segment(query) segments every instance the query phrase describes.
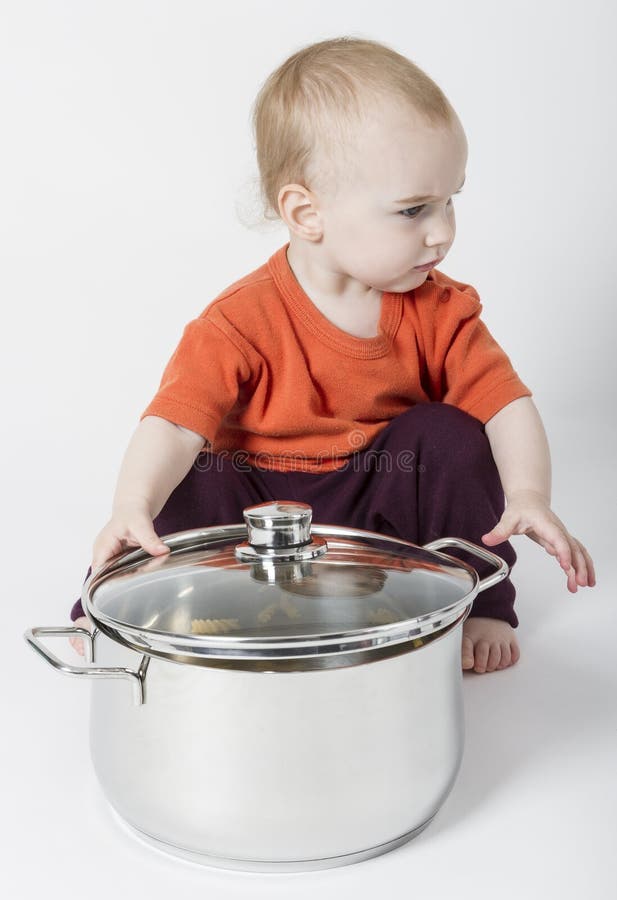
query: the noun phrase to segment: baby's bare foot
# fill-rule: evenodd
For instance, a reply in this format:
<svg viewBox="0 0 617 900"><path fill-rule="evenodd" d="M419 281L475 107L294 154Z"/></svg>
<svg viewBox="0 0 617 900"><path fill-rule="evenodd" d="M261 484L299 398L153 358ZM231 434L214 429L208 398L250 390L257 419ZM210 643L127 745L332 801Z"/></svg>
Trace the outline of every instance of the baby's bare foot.
<svg viewBox="0 0 617 900"><path fill-rule="evenodd" d="M77 636L69 638L70 643L79 655L84 656L84 645L83 638ZM82 627L90 630L90 623L87 617L78 617L72 624L77 627Z"/></svg>
<svg viewBox="0 0 617 900"><path fill-rule="evenodd" d="M497 669L504 669L516 663L520 656L520 650L512 627L506 621L485 617L468 617L463 624L462 653L462 669L473 669L477 673L491 672Z"/></svg>

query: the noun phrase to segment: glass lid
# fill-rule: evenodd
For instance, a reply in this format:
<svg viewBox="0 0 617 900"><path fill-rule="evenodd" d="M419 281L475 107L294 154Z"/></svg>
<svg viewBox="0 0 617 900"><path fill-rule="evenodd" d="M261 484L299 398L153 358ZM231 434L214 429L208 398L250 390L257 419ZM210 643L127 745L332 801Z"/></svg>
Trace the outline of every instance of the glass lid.
<svg viewBox="0 0 617 900"><path fill-rule="evenodd" d="M335 526L311 526L312 507L299 502L275 501L244 510L245 525L216 526L164 536L171 553L154 558L141 549L125 553L92 574L84 586L82 602L99 628L131 646L157 655L273 659L343 653L431 636L456 620L478 592L478 575L472 567L449 556L376 533Z"/></svg>

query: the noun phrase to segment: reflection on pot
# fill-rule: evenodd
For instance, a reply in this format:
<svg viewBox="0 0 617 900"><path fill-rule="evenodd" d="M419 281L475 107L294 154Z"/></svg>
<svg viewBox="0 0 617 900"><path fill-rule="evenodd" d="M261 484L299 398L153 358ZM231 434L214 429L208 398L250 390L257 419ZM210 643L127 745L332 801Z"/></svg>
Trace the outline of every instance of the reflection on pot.
<svg viewBox="0 0 617 900"><path fill-rule="evenodd" d="M372 565L351 565L347 563L334 563L305 561L266 563L259 561L251 565L251 578L262 584L275 585L281 590L279 596L261 609L257 616L258 625L271 624L275 616L291 622L302 618L302 613L288 594L311 598L373 597L382 591L388 576L384 570ZM194 634L226 634L240 629L240 620L232 618L212 618L208 619L192 619L190 631ZM367 624L374 625L392 623L399 620L401 614L382 606L373 607L367 612Z"/></svg>

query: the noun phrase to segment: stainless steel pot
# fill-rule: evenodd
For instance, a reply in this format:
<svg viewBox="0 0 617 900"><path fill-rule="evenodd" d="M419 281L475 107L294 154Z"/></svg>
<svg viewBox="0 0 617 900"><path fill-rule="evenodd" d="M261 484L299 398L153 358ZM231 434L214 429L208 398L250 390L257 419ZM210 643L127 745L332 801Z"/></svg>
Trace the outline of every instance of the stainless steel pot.
<svg viewBox="0 0 617 900"><path fill-rule="evenodd" d="M508 565L489 551L458 538L443 538L423 547L374 533L334 526L311 526L311 508L303 503L277 501L245 509L245 524L180 532L163 538L172 552L156 559L140 549L124 553L90 575L83 588L82 604L94 627L93 634L75 627L31 628L24 637L46 661L63 673L92 679L90 732L92 760L104 793L121 819L157 848L210 865L256 871L299 871L348 864L392 850L425 829L451 790L461 762L464 739L461 656L462 625L477 594L508 576ZM86 666L74 666L60 660L41 641L41 637L82 634L87 644ZM481 580L473 567L437 550L460 547L495 565L496 572Z"/></svg>

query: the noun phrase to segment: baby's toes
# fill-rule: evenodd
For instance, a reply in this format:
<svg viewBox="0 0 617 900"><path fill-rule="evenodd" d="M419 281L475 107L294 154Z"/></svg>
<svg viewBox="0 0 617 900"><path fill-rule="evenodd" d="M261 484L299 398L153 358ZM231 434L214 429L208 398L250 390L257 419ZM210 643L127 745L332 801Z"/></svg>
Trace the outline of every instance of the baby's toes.
<svg viewBox="0 0 617 900"><path fill-rule="evenodd" d="M474 647L471 638L464 636L462 642L462 669L471 669L474 665Z"/></svg>
<svg viewBox="0 0 617 900"><path fill-rule="evenodd" d="M78 635L74 635L68 639L70 644L79 655L85 656L84 643L84 639ZM90 631L90 624L88 618L84 616L80 616L71 624L75 627L83 628Z"/></svg>
<svg viewBox="0 0 617 900"><path fill-rule="evenodd" d="M487 640L479 640L475 646L475 663L474 670L478 673L484 673L486 670L491 646Z"/></svg>
<svg viewBox="0 0 617 900"><path fill-rule="evenodd" d="M520 649L518 643L514 642L510 645L511 653L511 664L513 665L519 660L520 656Z"/></svg>
<svg viewBox="0 0 617 900"><path fill-rule="evenodd" d="M501 647L499 642L494 642L490 644L490 649L486 669L489 672L495 671L499 666L501 659Z"/></svg>
<svg viewBox="0 0 617 900"><path fill-rule="evenodd" d="M504 669L508 667L512 664L511 652L509 643L506 641L501 641L499 645L501 653L501 660L498 666L498 669Z"/></svg>
<svg viewBox="0 0 617 900"><path fill-rule="evenodd" d="M69 639L70 643L74 649L79 655L84 656L84 643L82 637L74 637Z"/></svg>

